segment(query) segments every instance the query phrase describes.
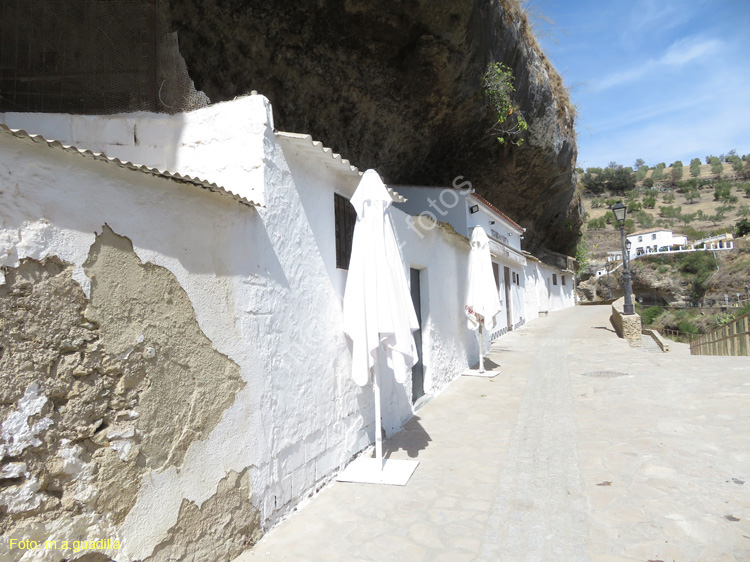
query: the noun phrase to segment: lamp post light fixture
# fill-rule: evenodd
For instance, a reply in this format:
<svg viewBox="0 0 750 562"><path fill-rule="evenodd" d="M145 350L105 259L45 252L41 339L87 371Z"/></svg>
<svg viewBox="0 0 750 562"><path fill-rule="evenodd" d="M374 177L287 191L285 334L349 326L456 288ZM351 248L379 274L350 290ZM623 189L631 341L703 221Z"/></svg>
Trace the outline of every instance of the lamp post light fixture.
<svg viewBox="0 0 750 562"><path fill-rule="evenodd" d="M631 240L627 239L626 243L627 257L627 265L628 271L630 268L630 264L631 250L632 244Z"/></svg>
<svg viewBox="0 0 750 562"><path fill-rule="evenodd" d="M624 229L625 225L626 207L621 201L615 204L611 209L620 227L623 262L624 296L624 303L623 312L626 316L634 314L634 306L631 297L632 292L631 275L629 267L629 249L626 245Z"/></svg>

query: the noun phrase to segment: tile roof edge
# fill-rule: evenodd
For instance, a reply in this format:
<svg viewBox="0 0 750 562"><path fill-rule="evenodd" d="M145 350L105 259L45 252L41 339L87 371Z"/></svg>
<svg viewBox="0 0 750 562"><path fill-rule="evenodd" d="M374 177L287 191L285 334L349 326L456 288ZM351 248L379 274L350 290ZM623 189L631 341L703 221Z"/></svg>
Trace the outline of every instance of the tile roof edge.
<svg viewBox="0 0 750 562"><path fill-rule="evenodd" d="M45 144L51 148L59 149L71 154L76 154L85 158L116 165L121 168L144 173L179 183L187 183L201 187L206 190L232 199L246 206L253 207L262 206L213 182L198 178L143 165L139 165L129 161L111 157L103 153L98 153L88 149L79 148L73 145L64 144L60 141L46 138L41 135L31 134L22 129L12 129L4 123L0 123L0 133L4 133L21 140L27 140L39 144Z"/></svg>

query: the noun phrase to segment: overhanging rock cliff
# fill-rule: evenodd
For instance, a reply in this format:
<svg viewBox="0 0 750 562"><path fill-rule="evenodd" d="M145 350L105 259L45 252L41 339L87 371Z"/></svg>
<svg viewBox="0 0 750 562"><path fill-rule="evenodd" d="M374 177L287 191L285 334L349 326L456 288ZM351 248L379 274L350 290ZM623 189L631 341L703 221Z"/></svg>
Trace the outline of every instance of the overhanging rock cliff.
<svg viewBox="0 0 750 562"><path fill-rule="evenodd" d="M526 248L533 251L540 247L571 254L576 244L582 213L573 178L576 155L572 108L560 79L541 53L516 0L416 0L405 2L366 0L288 2L257 0L171 0L170 19L179 36L180 48L196 86L216 102L257 90L273 102L277 129L309 133L363 168L376 167L391 184L450 185L458 175L470 181L477 190L527 228ZM524 146L503 147L489 131L494 121L482 91L482 77L489 62L500 61L513 68L517 102L530 125Z"/></svg>

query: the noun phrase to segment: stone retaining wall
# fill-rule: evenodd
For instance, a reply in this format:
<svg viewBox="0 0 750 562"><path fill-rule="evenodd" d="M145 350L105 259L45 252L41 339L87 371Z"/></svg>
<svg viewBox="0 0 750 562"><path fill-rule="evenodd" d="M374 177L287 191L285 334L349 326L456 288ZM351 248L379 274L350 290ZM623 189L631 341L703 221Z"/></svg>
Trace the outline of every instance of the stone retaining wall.
<svg viewBox="0 0 750 562"><path fill-rule="evenodd" d="M669 344L662 336L658 331L644 328L642 331L643 335L651 337L657 344L663 352L669 352Z"/></svg>
<svg viewBox="0 0 750 562"><path fill-rule="evenodd" d="M612 303L612 315L611 319L618 335L628 341L630 347L642 347L642 325L640 316L636 314L626 315L623 313L624 303L624 296Z"/></svg>

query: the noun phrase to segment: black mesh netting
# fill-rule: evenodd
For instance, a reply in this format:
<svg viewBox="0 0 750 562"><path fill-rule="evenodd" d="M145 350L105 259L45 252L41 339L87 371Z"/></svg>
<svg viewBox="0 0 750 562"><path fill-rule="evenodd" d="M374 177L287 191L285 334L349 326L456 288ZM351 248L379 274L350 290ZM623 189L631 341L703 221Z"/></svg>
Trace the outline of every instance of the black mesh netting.
<svg viewBox="0 0 750 562"><path fill-rule="evenodd" d="M205 106L209 101L205 95L195 90L177 46L177 36L170 31L159 0L0 0L0 111L94 114L146 111L175 113Z"/></svg>

